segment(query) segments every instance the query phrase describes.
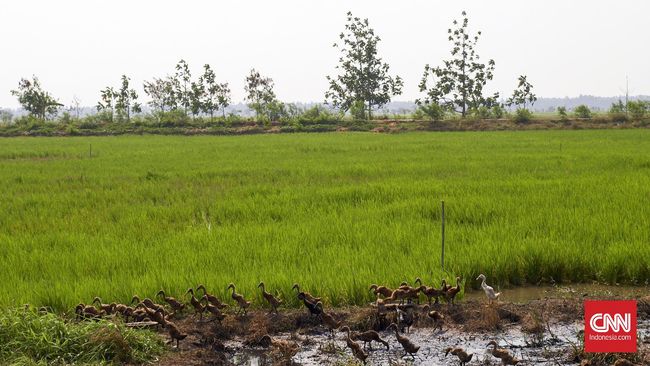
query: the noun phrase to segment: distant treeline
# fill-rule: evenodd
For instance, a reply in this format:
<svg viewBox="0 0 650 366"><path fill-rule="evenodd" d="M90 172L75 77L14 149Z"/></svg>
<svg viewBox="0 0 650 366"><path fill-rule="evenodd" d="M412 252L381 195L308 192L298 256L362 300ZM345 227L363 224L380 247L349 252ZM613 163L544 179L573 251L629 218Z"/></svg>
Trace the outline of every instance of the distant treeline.
<svg viewBox="0 0 650 366"><path fill-rule="evenodd" d="M450 57L439 62L437 66L426 64L418 87L421 97L412 102L392 102L392 98L402 94L403 84L400 76L390 74L389 64L379 57L378 46L380 40L368 20L357 17L348 12L345 28L334 45L340 52L336 75L326 77L329 87L325 92L325 104L304 105L282 102L276 97L274 80L254 69L245 77L245 108L232 107L230 83L218 79L217 74L209 64L204 64L199 73L193 73L186 61L181 59L175 66L173 73L145 81L142 88L148 99L144 106L128 75L122 75L120 86L107 86L100 91L97 103L92 113L76 98L67 107L42 87L38 77L22 78L12 93L18 100L26 114L0 110L0 121L7 127L29 131L53 122L80 128L117 123L161 127L184 127L205 123L225 126L243 122L255 122L264 125L274 122L280 125L289 125L299 123L354 121L381 119L405 119L439 121L458 118L465 119L498 120L508 117L518 123L525 123L535 118L532 111L557 113L560 120L564 121L570 118L567 111L582 119L590 118L592 111L608 110L616 121L643 120L650 109L648 103L632 99L624 103L621 99L583 96L576 98L548 98L539 100L533 92L533 86L526 75L519 75L514 91L507 97L485 92L487 84L493 79L496 65L493 59L483 62L475 49L482 32L469 32L469 19L464 11L460 21L454 20L445 37L451 44Z"/></svg>

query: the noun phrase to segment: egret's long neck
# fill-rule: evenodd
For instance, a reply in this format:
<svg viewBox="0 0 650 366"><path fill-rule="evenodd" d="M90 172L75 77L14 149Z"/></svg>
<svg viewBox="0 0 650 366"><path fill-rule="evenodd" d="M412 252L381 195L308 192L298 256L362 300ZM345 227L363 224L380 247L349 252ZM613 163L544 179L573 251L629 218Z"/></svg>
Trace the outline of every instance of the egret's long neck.
<svg viewBox="0 0 650 366"><path fill-rule="evenodd" d="M484 290L487 286L485 280L485 278L482 278L482 282L481 286Z"/></svg>

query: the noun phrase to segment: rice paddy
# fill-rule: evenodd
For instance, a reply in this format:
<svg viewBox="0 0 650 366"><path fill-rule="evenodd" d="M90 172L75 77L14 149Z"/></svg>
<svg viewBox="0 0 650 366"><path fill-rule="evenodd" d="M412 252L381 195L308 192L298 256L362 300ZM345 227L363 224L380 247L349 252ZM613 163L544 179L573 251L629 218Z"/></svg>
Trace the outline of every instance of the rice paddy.
<svg viewBox="0 0 650 366"><path fill-rule="evenodd" d="M272 293L277 289L290 304L296 304L290 289L294 282L333 305L360 304L370 300L369 283L396 285L419 276L429 285L461 275L465 284L477 287L476 276L483 272L494 287L561 282L648 283L650 271L650 130L594 130L580 131L472 132L383 134L358 133L298 134L234 136L139 136L0 139L0 307L28 303L66 310L81 301L90 302L94 296L128 302L134 293L151 297L160 289L180 298L188 287L204 283L209 291L225 297L228 283L235 282L238 291L261 303L257 285L262 279ZM446 273L441 270L440 200L446 204Z"/></svg>

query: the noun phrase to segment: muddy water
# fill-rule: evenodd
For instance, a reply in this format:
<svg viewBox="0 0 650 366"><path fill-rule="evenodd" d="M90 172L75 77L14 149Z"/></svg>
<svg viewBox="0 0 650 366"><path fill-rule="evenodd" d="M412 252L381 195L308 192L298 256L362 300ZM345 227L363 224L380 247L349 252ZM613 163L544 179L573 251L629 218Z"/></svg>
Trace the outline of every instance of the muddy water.
<svg viewBox="0 0 650 366"><path fill-rule="evenodd" d="M576 297L593 298L639 298L650 295L650 286L647 285L642 287L604 285L600 284L576 284L572 285L546 286L524 287L519 287L508 289L494 289L501 293L499 300L514 303L527 303L533 300L537 300L549 298L568 298L575 299ZM464 294L464 300L485 300L485 295L483 291L479 290L477 291L469 291Z"/></svg>
<svg viewBox="0 0 650 366"><path fill-rule="evenodd" d="M467 332L462 329L473 329L453 322L441 332L428 327L419 327L417 323L406 336L420 348L415 358L403 357L404 353L393 332L380 332L382 338L390 343L389 351L375 343L367 361L369 365L459 365L458 359L452 355L445 357L444 349L448 347L461 347L474 355L469 365L501 364L487 352L487 343L493 340L497 341L500 348L505 348L522 361L519 365L550 365L571 364L570 357L574 346L580 348L579 333L584 327L579 311L563 321L550 319L548 327L540 337L521 332L522 321L516 324L504 320L499 331L481 331ZM548 299L566 299L570 303L580 305L583 299L613 298L640 298L650 295L650 287L629 287L580 284L574 285L504 289L500 298L500 304L517 303L522 315L535 304L539 307L541 303L546 304ZM299 345L299 352L291 359L295 365L347 365L354 360L351 351L347 348L343 333L337 333L333 339L320 324L310 328L299 328L295 334L285 333L274 334L273 338L293 341ZM268 349L245 347L241 338L235 338L224 342L227 363L234 365L272 365ZM650 319L641 317L637 323L641 347L640 352L650 353ZM486 302L485 295L482 291L472 291L465 294L461 304L470 312Z"/></svg>
<svg viewBox="0 0 650 366"><path fill-rule="evenodd" d="M488 364L488 360L495 364L499 364L498 359L492 357L487 351L487 344L492 340L497 341L500 348L506 348L525 364L553 365L562 364L571 364L568 359L573 345L579 347L578 333L583 329L582 321L568 324L550 324L549 329L543 335L537 338L523 333L518 326L507 327L502 331L486 333L467 333L454 329L433 332L431 328L413 328L407 337L420 348L415 358L405 356L400 344L396 340L393 332L381 332L381 337L390 343L389 351L375 343L367 361L369 365L393 365L397 364L416 365L459 365L456 357L449 354L446 358L443 351L447 347L461 347L474 355L470 364ZM274 337L278 339L291 339L301 346L300 351L292 358L297 365L341 365L353 359L351 352L347 349L343 333L338 333L334 339L325 334L306 334L295 336L284 334ZM227 347L235 350L231 360L235 365L270 365L263 351L247 349L239 342L228 342ZM639 336L642 344L650 342L650 319L645 319L638 322Z"/></svg>

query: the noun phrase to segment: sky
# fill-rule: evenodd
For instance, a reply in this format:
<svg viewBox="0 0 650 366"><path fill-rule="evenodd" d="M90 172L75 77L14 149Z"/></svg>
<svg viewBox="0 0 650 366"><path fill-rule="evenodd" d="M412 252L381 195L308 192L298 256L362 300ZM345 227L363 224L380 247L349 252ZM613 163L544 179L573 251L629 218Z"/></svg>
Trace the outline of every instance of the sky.
<svg viewBox="0 0 650 366"><path fill-rule="evenodd" d="M425 64L439 65L452 49L445 33L454 19L460 19L462 10L468 11L471 31L482 30L478 50L483 60L494 59L496 63L495 77L487 89L509 95L515 87L518 75L526 74L537 95L545 98L583 95L612 96L624 94L627 75L631 94L650 94L649 0L593 1L573 0L425 1L343 0L320 1L315 0L171 1L23 0L3 2L0 13L0 107L17 107L18 103L10 93L21 77L38 76L43 86L63 103L68 105L76 96L84 106L97 104L100 90L107 86L119 86L121 74L128 74L143 99L142 81L171 74L177 61L185 58L196 76L206 62L213 67L219 81L230 82L234 102L243 101L244 78L252 67L274 79L279 99L288 102L322 102L327 85L326 75L334 75L339 55L333 44L344 27L347 11L368 20L381 39L378 53L391 66L391 72L404 78L403 94L393 100L413 100L421 95L417 87Z"/></svg>

